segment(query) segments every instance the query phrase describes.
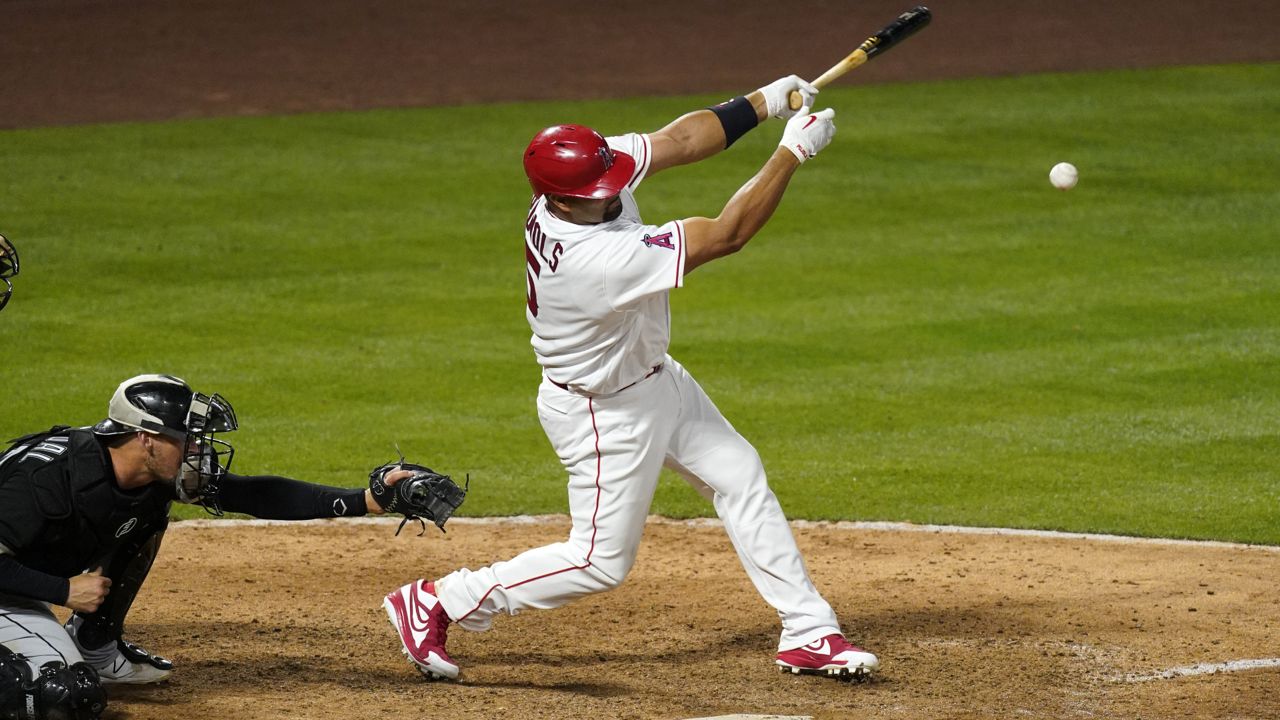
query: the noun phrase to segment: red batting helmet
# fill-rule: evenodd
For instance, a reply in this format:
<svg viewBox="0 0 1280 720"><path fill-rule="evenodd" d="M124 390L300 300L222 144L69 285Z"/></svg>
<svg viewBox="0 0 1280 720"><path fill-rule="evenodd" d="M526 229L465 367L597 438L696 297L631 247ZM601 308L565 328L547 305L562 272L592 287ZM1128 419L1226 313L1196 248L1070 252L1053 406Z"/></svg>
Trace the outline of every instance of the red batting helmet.
<svg viewBox="0 0 1280 720"><path fill-rule="evenodd" d="M536 193L596 199L608 198L618 194L632 177L635 169L635 159L628 154L612 150L601 135L590 128L577 125L557 125L545 129L535 136L526 149L524 157L524 168L531 185Z"/></svg>

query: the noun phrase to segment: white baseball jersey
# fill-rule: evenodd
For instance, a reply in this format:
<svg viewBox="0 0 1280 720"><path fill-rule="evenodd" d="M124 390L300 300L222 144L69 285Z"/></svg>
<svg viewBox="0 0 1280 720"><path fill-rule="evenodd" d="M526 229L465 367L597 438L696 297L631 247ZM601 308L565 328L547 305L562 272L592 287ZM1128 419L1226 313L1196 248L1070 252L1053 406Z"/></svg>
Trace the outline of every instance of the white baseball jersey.
<svg viewBox="0 0 1280 720"><path fill-rule="evenodd" d="M531 343L547 377L582 393L599 394L613 393L641 379L664 359L670 340L669 290L682 285L686 254L683 221L674 221L658 226L643 224L633 192L647 174L651 150L648 136L633 134L606 139L612 148L636 158L636 172L620 194L623 210L616 220L594 225L578 225L558 218L548 210L545 196L534 198L525 226L528 303L527 316L533 332Z"/></svg>

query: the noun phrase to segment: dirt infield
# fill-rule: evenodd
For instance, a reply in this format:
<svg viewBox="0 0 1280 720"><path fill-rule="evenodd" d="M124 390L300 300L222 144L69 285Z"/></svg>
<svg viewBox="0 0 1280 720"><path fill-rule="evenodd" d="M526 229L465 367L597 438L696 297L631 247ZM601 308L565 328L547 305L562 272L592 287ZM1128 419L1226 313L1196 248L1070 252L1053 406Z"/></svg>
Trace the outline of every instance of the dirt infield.
<svg viewBox="0 0 1280 720"><path fill-rule="evenodd" d="M333 523L259 527L176 524L130 619L130 637L178 662L174 679L155 687L113 689L109 717L141 720L181 718L675 718L755 712L833 718L1280 718L1280 666L1150 679L1173 668L1280 657L1280 553L1270 549L865 530L806 525L797 532L815 580L842 617L849 635L880 655L884 672L864 686L779 674L772 665L777 617L755 594L720 528L652 522L635 571L621 589L557 611L502 618L488 635L454 630L450 647L465 670L462 684L424 683L403 659L379 606L383 593L413 579L488 563L566 535L567 520L535 524L456 524L448 536L392 537L388 524ZM816 75L908 4L900 0L752 2L657 0L605 4L576 0L548 4L395 0L0 0L6 35L0 46L0 129L64 124L561 98L592 98L749 90L787 71ZM934 25L891 56L841 81L854 84L1118 67L1280 60L1280 3L1273 0L940 0Z"/></svg>
<svg viewBox="0 0 1280 720"><path fill-rule="evenodd" d="M911 3L901 0L751 2L740 0L655 0L602 3L580 0L546 3L438 0L72 0L0 0L5 35L0 45L0 128L72 123L470 103L512 100L745 92L790 71L815 77ZM1119 67L1280 60L1280 3L1264 0L935 0L935 24L891 54L840 82L883 82Z"/></svg>
<svg viewBox="0 0 1280 720"><path fill-rule="evenodd" d="M847 633L881 655L884 670L873 682L861 685L781 674L771 664L778 631L775 613L755 594L721 528L651 520L636 567L622 588L557 611L499 618L491 632L476 634L454 629L449 649L463 667L463 683L425 683L404 659L380 605L382 594L424 574L431 578L457 567L481 565L566 536L567 518L534 524L456 524L448 535L392 536L394 524L316 523L248 528L179 523L166 538L162 556L131 614L130 635L149 648L172 655L179 670L164 684L113 691L113 717L141 720L180 718L362 718L414 716L444 718L692 718L737 713L808 715L817 718L1280 718L1280 667L1146 681L1167 669L1280 656L1280 600L1275 591L1280 552L1272 549L846 529L809 523L796 530L816 582L842 617Z"/></svg>

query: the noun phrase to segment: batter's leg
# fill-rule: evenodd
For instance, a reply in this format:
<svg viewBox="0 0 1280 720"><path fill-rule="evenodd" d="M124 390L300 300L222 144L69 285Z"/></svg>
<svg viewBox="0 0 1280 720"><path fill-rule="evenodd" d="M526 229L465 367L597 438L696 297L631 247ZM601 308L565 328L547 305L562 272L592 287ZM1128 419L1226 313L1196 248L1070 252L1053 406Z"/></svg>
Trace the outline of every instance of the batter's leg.
<svg viewBox="0 0 1280 720"><path fill-rule="evenodd" d="M538 409L543 428L569 474L568 489L572 528L568 541L530 550L513 558L476 571L458 570L435 583L436 593L451 619L469 630L486 630L497 613L517 614L525 609L553 609L582 596L612 589L622 582L633 564L669 441L677 397L672 380L662 372L618 394L591 398L578 396L545 382L539 391Z"/></svg>
<svg viewBox="0 0 1280 720"><path fill-rule="evenodd" d="M778 650L795 649L840 631L834 611L813 584L780 504L768 485L763 465L754 447L733 428L694 379L673 360L665 367L680 390L681 406L666 463L711 500L751 580L763 598L778 611L783 627Z"/></svg>

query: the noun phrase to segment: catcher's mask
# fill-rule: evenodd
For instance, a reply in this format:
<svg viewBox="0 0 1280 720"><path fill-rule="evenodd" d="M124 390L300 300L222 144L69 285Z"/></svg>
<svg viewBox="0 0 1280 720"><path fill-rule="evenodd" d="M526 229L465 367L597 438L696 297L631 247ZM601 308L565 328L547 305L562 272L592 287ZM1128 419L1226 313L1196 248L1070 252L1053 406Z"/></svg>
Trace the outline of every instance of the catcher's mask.
<svg viewBox="0 0 1280 720"><path fill-rule="evenodd" d="M234 448L228 443L214 437L216 433L236 431L238 424L232 405L218 394L207 395L193 391L186 382L173 376L152 374L138 376L125 381L117 389L109 405L108 417L93 427L95 434L109 437L140 431L168 436L179 441L185 448L180 472L174 480L175 495L181 502L199 504L214 516L223 514L216 497L218 483L225 475L234 457Z"/></svg>
<svg viewBox="0 0 1280 720"><path fill-rule="evenodd" d="M13 286L10 279L18 274L20 268L18 254L12 243L4 236L0 234L0 279L4 282L6 287L0 291L0 311L4 308L13 293Z"/></svg>

